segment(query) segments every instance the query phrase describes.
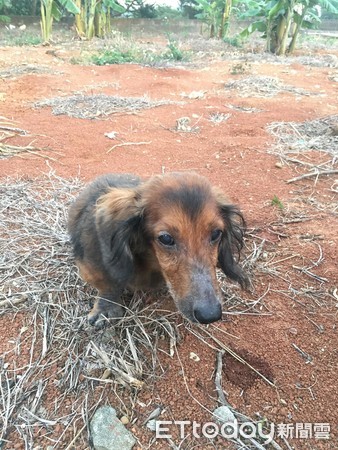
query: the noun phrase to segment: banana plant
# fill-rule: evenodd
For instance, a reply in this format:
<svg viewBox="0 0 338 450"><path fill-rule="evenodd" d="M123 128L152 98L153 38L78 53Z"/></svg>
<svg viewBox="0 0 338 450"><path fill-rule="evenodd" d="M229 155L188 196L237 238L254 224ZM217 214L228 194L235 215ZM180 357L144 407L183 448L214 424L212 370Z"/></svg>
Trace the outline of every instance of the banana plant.
<svg viewBox="0 0 338 450"><path fill-rule="evenodd" d="M240 38L246 38L252 33L256 31L262 33L262 37L266 39L266 50L279 55L283 55L292 53L296 46L296 42L301 28L312 28L313 24L320 22L317 6L319 6L334 14L338 14L338 0L271 0L267 2L263 0L247 0L242 3L246 6L246 12L242 13L240 18L245 19L256 19L245 29L240 34ZM291 33L291 40L288 45L288 40ZM307 17L311 19L307 21Z"/></svg>
<svg viewBox="0 0 338 450"><path fill-rule="evenodd" d="M10 9L12 5L10 0L0 0L0 23L2 22L6 23L10 23L10 19L11 20L9 16L5 14L2 13L5 12Z"/></svg>
<svg viewBox="0 0 338 450"><path fill-rule="evenodd" d="M75 23L79 36L87 39L91 39L95 36L102 37L111 31L110 24L110 20L113 13L119 15L125 13L125 8L117 3L115 0L75 0L79 11L75 18Z"/></svg>
<svg viewBox="0 0 338 450"><path fill-rule="evenodd" d="M73 14L77 14L80 12L74 0L41 0L41 27L42 37L45 42L49 42L51 38L53 22L54 19L58 21L62 16L63 9L64 9Z"/></svg>
<svg viewBox="0 0 338 450"><path fill-rule="evenodd" d="M210 38L216 37L215 36L220 23L221 18L219 5L217 0L212 1L204 0L196 0L196 8L200 11L195 17L205 23L209 26L209 34Z"/></svg>

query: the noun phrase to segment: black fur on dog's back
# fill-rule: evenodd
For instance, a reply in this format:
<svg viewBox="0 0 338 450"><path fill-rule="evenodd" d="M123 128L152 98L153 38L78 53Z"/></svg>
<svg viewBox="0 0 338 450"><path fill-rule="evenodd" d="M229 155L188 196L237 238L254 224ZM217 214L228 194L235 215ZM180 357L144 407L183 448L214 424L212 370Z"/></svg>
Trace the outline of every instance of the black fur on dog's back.
<svg viewBox="0 0 338 450"><path fill-rule="evenodd" d="M133 175L125 174L107 174L98 178L82 191L72 206L69 212L68 227L73 247L74 255L76 259L84 259L84 248L89 238L93 241L98 242L99 238L97 233L96 224L94 220L97 201L112 188L133 188L137 186L141 183L141 179ZM99 258L94 258L98 260Z"/></svg>

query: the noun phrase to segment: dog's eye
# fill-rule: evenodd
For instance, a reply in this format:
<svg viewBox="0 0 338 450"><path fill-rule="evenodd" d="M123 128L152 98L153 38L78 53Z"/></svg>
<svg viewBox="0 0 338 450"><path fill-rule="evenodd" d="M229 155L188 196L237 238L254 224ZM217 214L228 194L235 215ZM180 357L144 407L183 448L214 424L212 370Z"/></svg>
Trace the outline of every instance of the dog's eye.
<svg viewBox="0 0 338 450"><path fill-rule="evenodd" d="M221 237L222 235L222 231L218 229L214 230L211 234L211 243L217 243Z"/></svg>
<svg viewBox="0 0 338 450"><path fill-rule="evenodd" d="M158 236L158 238L159 242L163 245L169 247L170 247L175 245L175 242L173 238L170 234L166 233L163 233Z"/></svg>

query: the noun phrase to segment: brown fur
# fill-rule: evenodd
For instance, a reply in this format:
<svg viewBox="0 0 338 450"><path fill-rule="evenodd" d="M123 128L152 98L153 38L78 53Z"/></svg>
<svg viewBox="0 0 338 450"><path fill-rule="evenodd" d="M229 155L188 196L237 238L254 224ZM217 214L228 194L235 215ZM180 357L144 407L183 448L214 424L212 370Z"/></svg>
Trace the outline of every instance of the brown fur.
<svg viewBox="0 0 338 450"><path fill-rule="evenodd" d="M227 201L224 195L219 189L212 187L206 179L194 173L175 173L162 176L156 176L144 182L130 175L110 175L98 178L82 193L72 206L69 213L69 230L72 240L76 261L83 279L98 289L101 299L97 301L89 317L90 323L102 326L102 316L119 317L123 311L120 298L125 287L135 289L155 288L166 283L179 310L190 320L208 323L221 318L221 302L215 269L218 264L228 276L245 286L248 280L235 260L234 255L242 247L244 221L239 211ZM164 236L174 242L169 245L162 242Z"/></svg>

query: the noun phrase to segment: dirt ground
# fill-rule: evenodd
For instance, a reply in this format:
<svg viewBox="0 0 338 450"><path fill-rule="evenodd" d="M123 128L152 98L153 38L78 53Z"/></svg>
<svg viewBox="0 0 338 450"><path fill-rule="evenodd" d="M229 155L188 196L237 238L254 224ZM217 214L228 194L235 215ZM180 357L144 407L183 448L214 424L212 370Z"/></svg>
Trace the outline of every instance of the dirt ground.
<svg viewBox="0 0 338 450"><path fill-rule="evenodd" d="M334 67L306 65L296 59L273 61L250 52L245 72L233 74L235 64L242 64L241 53L228 50L190 64L174 63L169 67L148 67L134 64L99 66L70 64L70 58L79 51L77 44L63 52L61 47L0 47L0 71L25 64L48 67L49 73L16 74L2 78L0 86L0 114L28 133L0 141L20 146L30 145L43 150L31 154L23 153L0 160L0 178L44 179L51 170L64 179L76 177L88 181L101 174L111 172L129 172L145 177L164 172L194 170L224 190L232 201L240 206L249 227L247 254L256 246L261 246L260 262L252 270L253 292L236 293L256 304L246 312L237 314L225 309L224 320L208 328L223 344L229 347L273 383L269 383L226 352L223 358L222 384L227 400L235 410L255 420L265 420L275 424L330 424L329 439L288 437L288 443L275 437L282 449L338 449L337 368L338 355L337 316L338 307L337 218L337 173L286 183L290 179L309 172L311 165L324 163L335 158L319 149L301 152L291 157L307 162L309 166L278 157L270 152L275 140L266 128L273 122L300 122L338 115L338 65ZM236 448L233 444L219 437L211 441L189 437L182 441L172 424L172 440L158 439L143 424L148 415L159 406L163 409L160 420L186 420L204 423L212 420L209 411L219 406L215 384L216 357L218 346L206 337L205 343L194 335L194 328L175 314L172 319L180 329L180 341L174 354L169 357L167 339L159 344L164 350L159 356L161 370L143 390L122 393L119 399L106 383L97 382L88 401L92 405L110 404L131 420L128 426L138 439L138 449ZM53 411L53 403L59 394L51 377L40 400L50 424L37 421L27 441L19 431L20 416L7 432L3 449L89 448L88 430L82 421L69 427ZM35 102L57 97L66 97L76 93L111 95L125 97L146 97L154 101L166 100L167 104L137 111L121 112L94 119L85 119L53 114L50 107L36 107ZM30 306L0 307L0 353L14 371L30 363L29 349L22 345L20 354L13 351L21 329L31 322ZM272 96L257 96L225 88L230 80L240 80L250 76L272 76L298 91L282 91ZM87 394L78 390L76 395L65 400L64 409ZM179 128L177 120L188 116L188 128ZM323 49L310 53L314 57L323 58L326 53ZM338 61L338 47L326 49ZM219 123L211 119L222 114L230 116ZM336 139L335 159L332 169L337 168L338 144ZM116 132L116 139L109 139L105 134ZM191 351L198 355L198 361L191 359ZM168 300L168 309L175 310ZM333 124L332 133L338 132Z"/></svg>

